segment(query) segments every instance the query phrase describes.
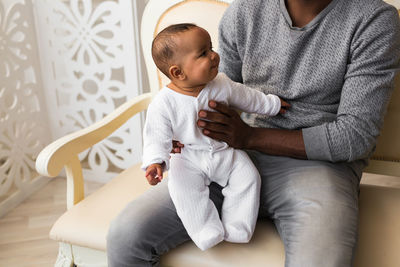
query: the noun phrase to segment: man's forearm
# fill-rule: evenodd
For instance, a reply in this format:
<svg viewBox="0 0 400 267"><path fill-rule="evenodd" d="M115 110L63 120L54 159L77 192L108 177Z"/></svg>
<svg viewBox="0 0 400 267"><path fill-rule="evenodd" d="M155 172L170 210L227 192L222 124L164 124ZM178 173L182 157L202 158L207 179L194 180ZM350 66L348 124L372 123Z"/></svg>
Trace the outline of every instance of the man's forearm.
<svg viewBox="0 0 400 267"><path fill-rule="evenodd" d="M272 155L292 157L302 159L307 159L303 138L301 130L286 130L280 129L258 128L252 128L250 136L247 139L246 149L257 150L257 151Z"/></svg>

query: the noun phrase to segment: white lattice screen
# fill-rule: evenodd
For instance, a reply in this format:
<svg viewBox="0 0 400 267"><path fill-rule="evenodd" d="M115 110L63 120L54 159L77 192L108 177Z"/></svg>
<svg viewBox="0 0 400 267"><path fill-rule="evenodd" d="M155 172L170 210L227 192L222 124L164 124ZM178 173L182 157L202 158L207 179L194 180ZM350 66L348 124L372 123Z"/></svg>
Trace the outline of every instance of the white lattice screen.
<svg viewBox="0 0 400 267"><path fill-rule="evenodd" d="M142 76L140 71L136 1L132 0L106 1L85 0L0 0L0 216L15 203L48 181L34 172L34 161L42 148L56 138L90 125L102 118L121 104L142 92ZM108 139L80 155L83 162L85 178L100 181L107 181L117 172L141 160L141 119L138 115L132 119Z"/></svg>
<svg viewBox="0 0 400 267"><path fill-rule="evenodd" d="M3 0L0 3L0 216L15 206L28 195L44 184L48 180L38 176L35 170L35 160L38 153L50 139L47 122L45 106L43 101L42 82L39 67L37 44L34 29L34 21L31 2Z"/></svg>
<svg viewBox="0 0 400 267"><path fill-rule="evenodd" d="M59 137L92 124L109 113L126 100L140 94L141 90L137 56L138 46L135 40L135 30L137 26L133 20L134 10L131 1L124 0L116 1L110 1L72 0L68 1L36 0L36 9L38 21L40 55L43 73L47 74L44 79L48 109L52 111L50 118L51 129L54 137ZM98 180L104 180L113 175L113 168L124 169L139 161L141 154L141 136L140 117L136 117L105 141L95 146L90 150L80 155L81 160L86 159L85 177Z"/></svg>

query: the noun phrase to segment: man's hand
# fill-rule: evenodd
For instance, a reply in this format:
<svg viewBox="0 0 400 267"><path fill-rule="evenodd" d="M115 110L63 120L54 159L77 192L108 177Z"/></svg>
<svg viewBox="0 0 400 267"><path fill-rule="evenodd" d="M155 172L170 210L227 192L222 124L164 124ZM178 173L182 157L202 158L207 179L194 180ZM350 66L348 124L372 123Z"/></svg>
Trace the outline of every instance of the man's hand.
<svg viewBox="0 0 400 267"><path fill-rule="evenodd" d="M178 141L174 140L172 142L172 148L171 153L181 153L181 149L185 146Z"/></svg>
<svg viewBox="0 0 400 267"><path fill-rule="evenodd" d="M221 103L211 100L210 99L209 104L210 107L219 112L215 112L202 110L199 111L199 116L201 119L197 121L197 125L203 129L202 133L216 140L227 142L226 143L230 146L234 148L241 149L245 149L247 146L247 141L250 136L252 132L252 128L242 121L239 115L236 111Z"/></svg>
<svg viewBox="0 0 400 267"><path fill-rule="evenodd" d="M226 142L230 146L239 149L249 149L256 150L260 152L272 155L293 157L294 158L307 159L303 138L301 130L291 130L263 128L252 128L242 121L238 113L234 110L223 104L210 100L208 105L218 112L207 111L203 110L199 111L199 115L201 119L197 121L197 125L202 128L204 134L214 139Z"/></svg>
<svg viewBox="0 0 400 267"><path fill-rule="evenodd" d="M291 105L282 99L280 97L281 104L281 108L279 112L280 114L284 114Z"/></svg>
<svg viewBox="0 0 400 267"><path fill-rule="evenodd" d="M145 175L147 180L150 185L155 185L159 183L163 178L163 165L165 164L153 164L147 167Z"/></svg>

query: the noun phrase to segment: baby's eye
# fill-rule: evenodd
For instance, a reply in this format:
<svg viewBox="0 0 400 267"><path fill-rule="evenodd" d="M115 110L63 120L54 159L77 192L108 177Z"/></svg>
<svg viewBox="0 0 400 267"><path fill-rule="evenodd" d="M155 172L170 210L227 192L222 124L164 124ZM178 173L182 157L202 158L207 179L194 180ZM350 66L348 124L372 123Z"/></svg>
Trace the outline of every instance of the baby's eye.
<svg viewBox="0 0 400 267"><path fill-rule="evenodd" d="M206 56L207 52L208 51L203 51L200 56L201 57L202 57Z"/></svg>

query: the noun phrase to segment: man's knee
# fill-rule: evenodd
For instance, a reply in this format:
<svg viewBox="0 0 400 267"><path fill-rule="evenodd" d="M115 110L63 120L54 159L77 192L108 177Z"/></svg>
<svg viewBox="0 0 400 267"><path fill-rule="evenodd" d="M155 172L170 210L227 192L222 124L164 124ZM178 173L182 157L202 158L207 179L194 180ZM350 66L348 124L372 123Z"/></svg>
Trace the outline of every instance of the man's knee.
<svg viewBox="0 0 400 267"><path fill-rule="evenodd" d="M316 167L299 170L288 181L281 193L281 204L286 202L285 208L276 209L277 224L284 240L287 257L287 266L351 266L354 248L356 244L358 219L358 201L356 177L352 177L351 173L342 173L338 170L316 166Z"/></svg>
<svg viewBox="0 0 400 267"><path fill-rule="evenodd" d="M356 207L351 205L346 205L341 201L334 201L330 202L329 198L319 202L302 199L295 199L298 203L295 210L287 220L283 220L279 222L282 236L285 245L287 266L304 266L315 267L319 266L346 267L350 267L353 259L353 254L357 239L358 212Z"/></svg>
<svg viewBox="0 0 400 267"><path fill-rule="evenodd" d="M351 242L354 246L358 222L358 201L357 186L352 186L351 177L341 176L331 170L323 168L319 170L318 169L310 170L290 181L291 185L285 191L287 206L287 210L290 214L290 218L287 223L292 223L294 230L296 225L301 227L295 236L301 236L306 240L309 238L318 240L322 243L331 242L337 244L344 242ZM352 240L346 240L348 236Z"/></svg>

